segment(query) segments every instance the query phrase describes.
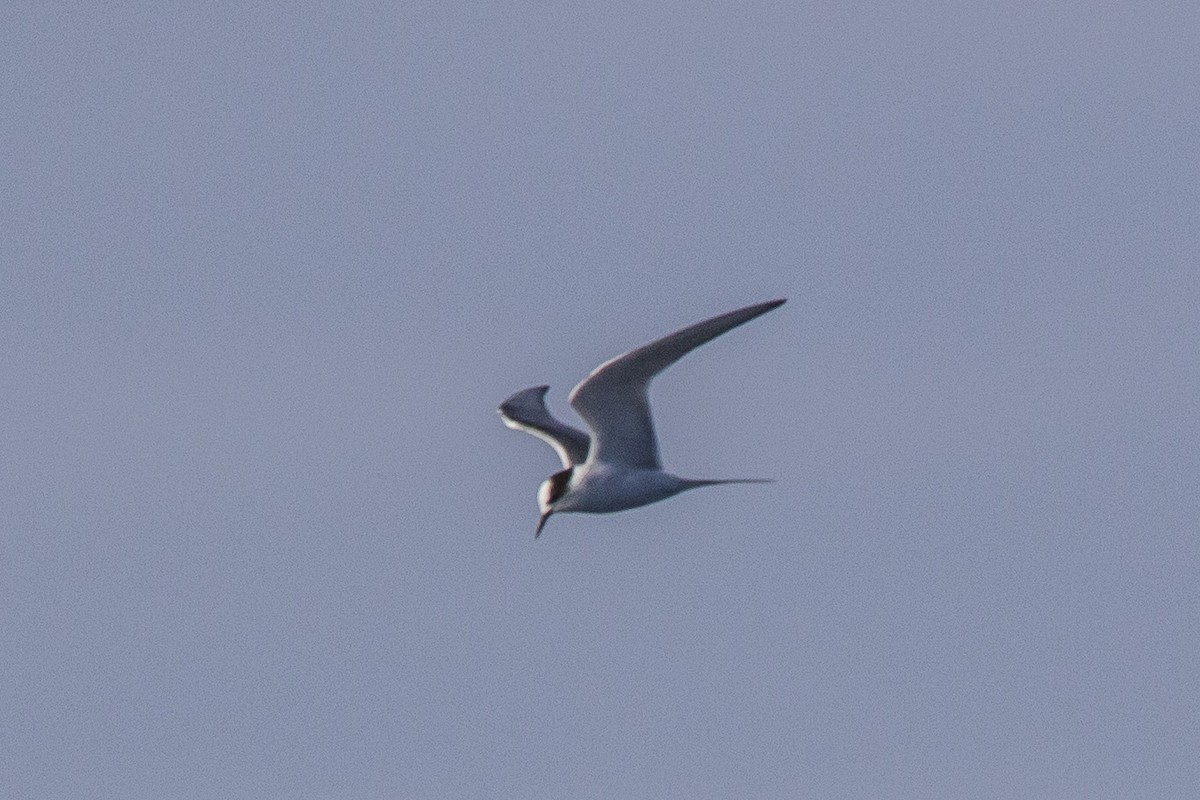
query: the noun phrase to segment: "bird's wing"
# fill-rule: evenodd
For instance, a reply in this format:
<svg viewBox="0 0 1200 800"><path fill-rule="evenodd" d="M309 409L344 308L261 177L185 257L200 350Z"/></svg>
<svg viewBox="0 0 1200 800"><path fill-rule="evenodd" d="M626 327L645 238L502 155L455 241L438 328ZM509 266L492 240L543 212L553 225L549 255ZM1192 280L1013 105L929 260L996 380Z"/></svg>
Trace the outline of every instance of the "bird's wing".
<svg viewBox="0 0 1200 800"><path fill-rule="evenodd" d="M558 454L565 468L585 461L589 446L589 435L556 419L546 408L544 398L549 386L539 386L523 390L512 395L500 405L499 412L506 426L529 433L549 443Z"/></svg>
<svg viewBox="0 0 1200 800"><path fill-rule="evenodd" d="M783 304L785 300L781 299L750 306L705 320L605 362L574 388L569 402L587 423L592 433L592 446L587 459L650 469L659 469L658 451L648 400L648 386L654 376L695 348L740 325Z"/></svg>

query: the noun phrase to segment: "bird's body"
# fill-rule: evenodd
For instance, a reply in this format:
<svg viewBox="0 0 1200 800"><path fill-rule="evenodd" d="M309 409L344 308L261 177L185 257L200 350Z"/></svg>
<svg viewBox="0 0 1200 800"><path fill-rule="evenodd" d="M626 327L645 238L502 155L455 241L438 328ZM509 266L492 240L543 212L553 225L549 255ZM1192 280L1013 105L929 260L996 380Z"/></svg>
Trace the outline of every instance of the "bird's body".
<svg viewBox="0 0 1200 800"><path fill-rule="evenodd" d="M627 468L603 462L586 463L571 469L565 492L559 497L554 510L558 512L574 512L603 513L626 510L662 500L698 485L659 469Z"/></svg>
<svg viewBox="0 0 1200 800"><path fill-rule="evenodd" d="M688 352L739 325L783 304L783 299L740 309L697 323L602 364L571 391L570 402L592 430L591 436L555 419L545 407L544 396L549 387L541 386L520 391L502 403L499 411L507 426L533 434L549 443L559 455L565 469L549 477L539 489L538 501L541 512L537 536L552 513L569 512L604 513L625 510L662 500L689 489L725 483L761 483L762 479L684 479L661 469L647 395L650 379Z"/></svg>

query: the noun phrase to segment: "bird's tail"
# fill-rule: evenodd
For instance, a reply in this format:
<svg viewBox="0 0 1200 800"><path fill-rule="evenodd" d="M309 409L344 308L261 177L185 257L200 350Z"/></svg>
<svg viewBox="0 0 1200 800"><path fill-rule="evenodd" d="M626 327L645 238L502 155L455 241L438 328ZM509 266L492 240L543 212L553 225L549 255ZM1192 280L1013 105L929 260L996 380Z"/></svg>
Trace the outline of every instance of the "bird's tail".
<svg viewBox="0 0 1200 800"><path fill-rule="evenodd" d="M685 490L707 486L726 484L756 484L775 483L774 479L753 479L743 478L741 479L685 479Z"/></svg>

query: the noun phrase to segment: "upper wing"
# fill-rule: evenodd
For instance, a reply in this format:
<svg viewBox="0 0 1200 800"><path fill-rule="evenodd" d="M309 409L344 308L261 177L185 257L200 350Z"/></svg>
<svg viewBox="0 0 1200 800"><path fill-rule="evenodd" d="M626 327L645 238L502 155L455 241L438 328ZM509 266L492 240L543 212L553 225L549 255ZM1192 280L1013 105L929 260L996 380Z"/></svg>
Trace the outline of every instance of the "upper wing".
<svg viewBox="0 0 1200 800"><path fill-rule="evenodd" d="M574 388L569 398L571 404L592 430L592 448L588 455L589 460L619 463L627 466L655 469L659 468L658 450L647 395L649 382L658 373L695 348L740 325L783 304L785 300L781 299L750 306L705 320L605 362Z"/></svg>
<svg viewBox="0 0 1200 800"><path fill-rule="evenodd" d="M545 406L544 398L549 386L539 386L520 391L510 397L500 405L499 412L506 426L529 433L549 443L558 454L565 468L585 461L589 446L589 438L587 434L554 418Z"/></svg>

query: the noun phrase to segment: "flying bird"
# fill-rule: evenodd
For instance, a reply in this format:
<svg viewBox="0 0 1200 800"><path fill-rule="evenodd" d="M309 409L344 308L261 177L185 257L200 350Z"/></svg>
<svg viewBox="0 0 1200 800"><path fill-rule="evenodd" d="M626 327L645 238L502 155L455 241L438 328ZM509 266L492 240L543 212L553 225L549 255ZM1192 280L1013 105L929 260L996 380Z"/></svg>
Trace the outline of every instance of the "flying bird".
<svg viewBox="0 0 1200 800"><path fill-rule="evenodd" d="M662 470L647 394L651 379L692 350L730 330L784 304L784 298L750 306L707 319L602 363L571 391L568 401L588 425L591 435L556 419L544 405L548 386L530 387L511 396L500 405L499 412L507 427L527 432L551 444L565 467L545 480L538 490L539 518L534 538L539 537L549 517L556 512L606 513L630 509L665 499L690 489L721 484L771 482L763 479L684 479Z"/></svg>

